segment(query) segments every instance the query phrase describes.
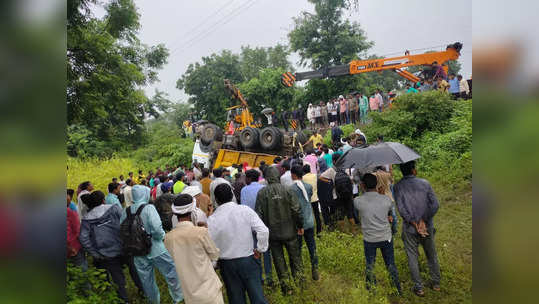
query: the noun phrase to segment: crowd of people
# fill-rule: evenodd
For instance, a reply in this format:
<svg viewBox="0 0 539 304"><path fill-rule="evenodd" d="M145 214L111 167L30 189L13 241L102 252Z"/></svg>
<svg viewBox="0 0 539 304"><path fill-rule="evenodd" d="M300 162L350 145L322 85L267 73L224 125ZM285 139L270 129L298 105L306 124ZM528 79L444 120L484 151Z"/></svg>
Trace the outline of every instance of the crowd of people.
<svg viewBox="0 0 539 304"><path fill-rule="evenodd" d="M145 175L140 169L135 177L130 171L126 180L123 175L111 179L107 195L95 189L91 181L82 182L77 190L67 189L67 260L86 271L90 259L96 267L106 269L122 301L129 303L123 267L127 266L131 277L141 296L153 303L160 303L160 294L156 283L154 268L164 276L173 303L224 303L222 288L224 284L229 303L245 303L246 295L253 304L268 303L262 286L279 286L284 296L293 293L295 286L303 289L309 280L305 278L301 250L304 242L308 250L312 282L320 280L317 243L324 230L352 228L354 234L361 228L364 246L366 287L370 290L376 281L372 268L379 248L397 295L402 293L399 271L394 259L394 243L398 228L397 209L403 221L401 235L416 295L425 296L425 289L419 270L418 246L422 246L426 254L430 271L430 288L440 291L440 272L434 239L435 232L433 219L439 207L435 194L427 181L416 177L415 161L401 164L402 179L394 185L392 165L380 166L368 172L339 168L340 157L349 149L367 147L367 138L360 130L343 139L339 128L332 119L335 150L322 143L317 130L311 138L314 147L304 153L285 158L276 157L273 164L260 163L256 168L245 164L210 170L195 163L192 168L159 168ZM378 136L376 144L383 141L383 136ZM276 282L272 272L273 266L277 274ZM285 260L285 250L289 258L288 266Z"/></svg>

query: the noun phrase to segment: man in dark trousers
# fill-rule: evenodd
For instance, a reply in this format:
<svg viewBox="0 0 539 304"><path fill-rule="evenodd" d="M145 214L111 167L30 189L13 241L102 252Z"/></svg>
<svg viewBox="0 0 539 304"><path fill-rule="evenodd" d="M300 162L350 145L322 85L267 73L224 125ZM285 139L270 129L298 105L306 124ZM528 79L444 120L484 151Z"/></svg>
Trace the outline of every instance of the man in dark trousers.
<svg viewBox="0 0 539 304"><path fill-rule="evenodd" d="M288 284L289 274L286 264L283 247L285 247L288 253L291 271L294 278L298 278L303 283L301 254L298 242L297 237L303 235L303 217L299 203L291 189L281 185L278 170L273 167L267 167L264 171L264 177L267 181L268 185L259 191L257 196L255 209L262 220L269 229L269 245L283 294L292 294L291 286Z"/></svg>
<svg viewBox="0 0 539 304"><path fill-rule="evenodd" d="M411 161L400 165L400 169L402 173L403 177L394 187L394 197L400 214L403 220L402 237L414 286L414 290L415 294L422 297L424 294L423 285L419 269L419 257L418 246L422 246L427 257L431 280L431 286L433 290L440 291L440 271L435 244L434 237L436 231L433 224L433 218L439 208L439 203L433 190L428 181L416 177L415 161Z"/></svg>
<svg viewBox="0 0 539 304"><path fill-rule="evenodd" d="M287 111L283 110L281 114L281 116L283 127L287 132L288 130L288 123L289 113Z"/></svg>

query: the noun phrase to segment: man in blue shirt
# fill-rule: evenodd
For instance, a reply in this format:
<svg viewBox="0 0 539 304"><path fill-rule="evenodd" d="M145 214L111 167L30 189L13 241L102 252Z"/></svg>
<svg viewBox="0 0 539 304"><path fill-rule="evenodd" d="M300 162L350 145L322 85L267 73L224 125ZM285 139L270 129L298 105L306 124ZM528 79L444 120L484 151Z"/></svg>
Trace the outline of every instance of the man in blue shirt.
<svg viewBox="0 0 539 304"><path fill-rule="evenodd" d="M121 185L119 183L111 182L113 183L109 183L108 188L109 193L106 197L105 200L106 204L117 204L121 209L122 207L122 206L118 197L118 195L120 192Z"/></svg>
<svg viewBox="0 0 539 304"><path fill-rule="evenodd" d="M449 87L449 92L452 96L453 99L458 99L460 92L459 82L454 73L450 73L452 74L449 74L449 81L448 79Z"/></svg>
<svg viewBox="0 0 539 304"><path fill-rule="evenodd" d="M260 175L259 170L251 169L245 172L245 179L246 185L241 190L241 205L246 205L255 211L256 199L259 191L266 186L259 183L258 182ZM273 285L272 274L272 269L270 249L269 249L263 253L264 270L265 274L266 285L271 286ZM257 240L255 235L253 235L254 242L256 245ZM265 279L261 278L263 284ZM262 276L262 270L261 273Z"/></svg>

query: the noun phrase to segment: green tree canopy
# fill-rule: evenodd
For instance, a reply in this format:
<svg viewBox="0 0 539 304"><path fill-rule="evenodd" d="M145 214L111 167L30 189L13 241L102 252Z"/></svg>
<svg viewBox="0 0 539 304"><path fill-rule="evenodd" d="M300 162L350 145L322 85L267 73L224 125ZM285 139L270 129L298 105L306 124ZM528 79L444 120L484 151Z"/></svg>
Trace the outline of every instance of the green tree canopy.
<svg viewBox="0 0 539 304"><path fill-rule="evenodd" d="M92 141L96 140L104 143L116 150L128 146L140 144L144 133L143 123L146 115L158 115L159 103L162 99L149 100L140 88L157 80L157 72L166 62L168 51L163 45L147 46L141 43L136 36L140 26L138 13L133 0L113 0L104 5L106 15L100 19L93 16L89 8L91 4L98 1L68 1L67 36L67 119L68 126L77 125L77 128L68 128L68 130L86 130L82 134L87 134Z"/></svg>
<svg viewBox="0 0 539 304"><path fill-rule="evenodd" d="M194 105L194 111L199 119L203 118L218 123L223 123L226 119L226 113L224 109L237 103L224 88L224 79L230 79L237 87L242 88L242 92L249 101L252 112L256 115L261 108L261 104L273 107L277 107L272 101L268 100L268 96L263 97L252 89L264 87L264 92L270 92L275 99L276 103L284 102L283 96L293 95L288 94L281 86L280 79L280 73L293 69L287 58L290 51L284 46L279 44L274 47L262 48L241 47L241 54L235 54L228 50L224 50L220 53L201 58L201 62L190 64L187 70L177 82L177 89L183 89L190 97L188 102ZM251 84L239 86L243 82ZM271 81L274 83L261 83L266 81Z"/></svg>
<svg viewBox="0 0 539 304"><path fill-rule="evenodd" d="M318 69L325 66L344 64L354 59L360 58L374 43L367 40L366 35L357 22L350 22L343 17L345 10L349 6L349 1L343 0L308 0L315 5L315 13L302 12L300 17L294 18L295 27L288 35L290 42L291 50L298 53L301 58L300 62L302 66L307 66L310 61L310 68Z"/></svg>
<svg viewBox="0 0 539 304"><path fill-rule="evenodd" d="M301 58L300 63L313 69L319 69L325 66L331 66L345 64L356 59L373 59L379 57L372 55L367 57L367 51L375 43L368 41L365 33L357 22L350 22L343 17L346 10L352 8L358 9L358 1L336 0L308 0L315 5L315 13L302 12L299 18L294 18L295 27L289 34L291 50L297 52ZM315 79L309 80L305 87L304 99L302 103L324 101L355 91L359 91L369 95L378 88L385 91L399 87L400 77L391 71L384 71L379 73L375 72L348 76L344 76L328 79Z"/></svg>

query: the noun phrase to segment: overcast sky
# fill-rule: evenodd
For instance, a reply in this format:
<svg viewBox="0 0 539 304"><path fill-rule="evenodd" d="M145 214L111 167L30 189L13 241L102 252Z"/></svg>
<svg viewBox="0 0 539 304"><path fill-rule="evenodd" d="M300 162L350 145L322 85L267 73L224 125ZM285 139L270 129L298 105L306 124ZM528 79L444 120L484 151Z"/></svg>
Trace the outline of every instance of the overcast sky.
<svg viewBox="0 0 539 304"><path fill-rule="evenodd" d="M187 97L184 92L176 89L176 81L186 70L189 64L200 60L201 56L207 56L226 48L238 53L242 45L269 47L279 43L287 44L287 34L293 27L292 17L299 16L301 11L313 11L313 6L306 0L149 0L136 1L141 18L141 28L139 37L143 43L151 45L164 43L170 52L168 63L159 74L160 82L146 89L147 95L152 96L155 88L166 92L173 101L186 101ZM402 1L385 0L360 0L359 10L346 12L346 17L353 21L358 21L369 39L376 44L368 53L382 55L399 56L407 49L411 50L436 47L432 50L443 50L447 44L459 41L464 44L460 59L463 68L461 72L467 79L472 73L472 33L471 0L435 1L411 0ZM295 64L300 59L296 54L289 58ZM427 49L416 51L422 54Z"/></svg>

